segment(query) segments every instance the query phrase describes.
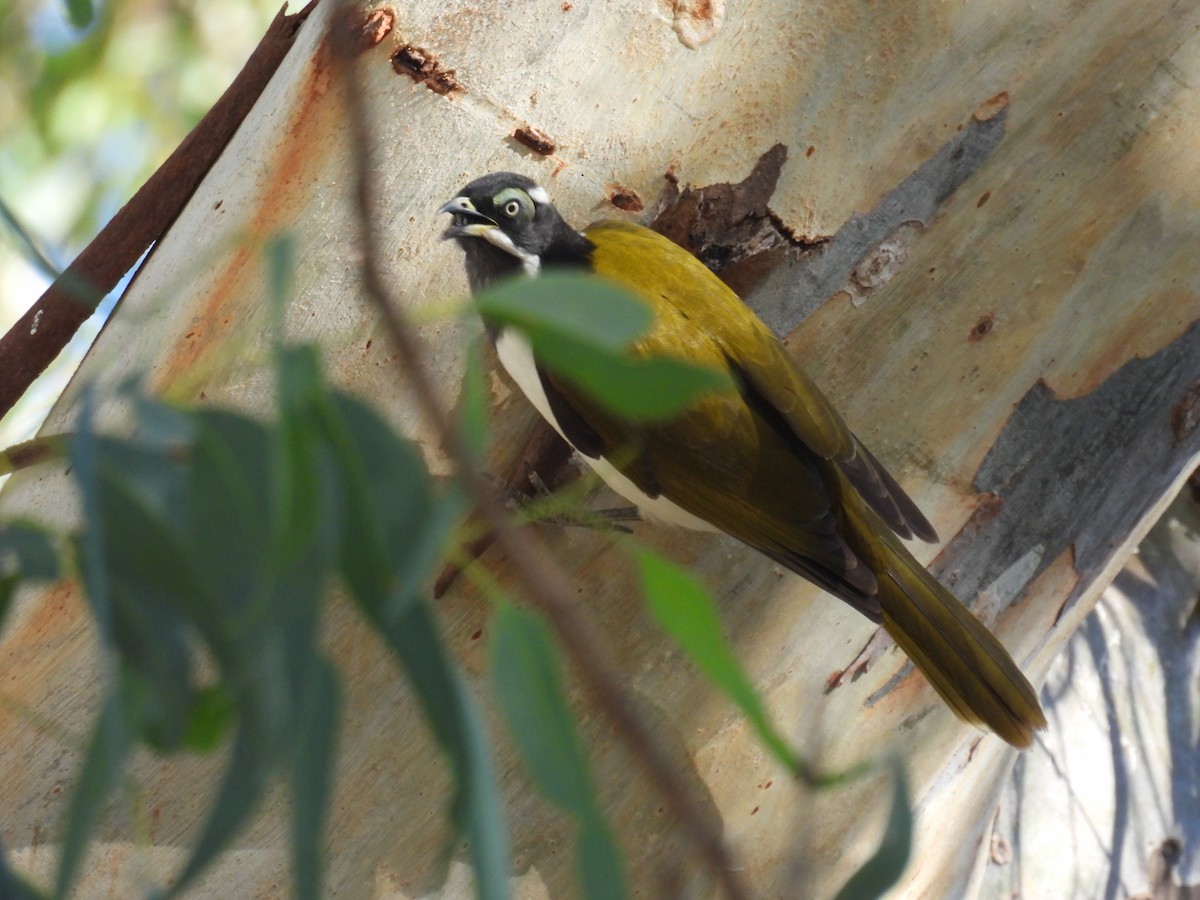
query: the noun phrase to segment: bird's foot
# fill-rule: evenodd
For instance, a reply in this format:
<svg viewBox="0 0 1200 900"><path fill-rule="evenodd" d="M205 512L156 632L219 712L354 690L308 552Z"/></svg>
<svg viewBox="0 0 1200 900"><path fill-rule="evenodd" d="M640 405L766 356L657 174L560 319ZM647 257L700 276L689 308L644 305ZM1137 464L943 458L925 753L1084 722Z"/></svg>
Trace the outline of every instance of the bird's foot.
<svg viewBox="0 0 1200 900"><path fill-rule="evenodd" d="M528 513L531 520L538 523L561 527L586 527L601 531L614 531L631 534L631 529L622 523L640 521L640 516L637 507L623 507L594 510L581 507L574 503L566 505L550 491L537 472L531 472L528 477L534 491L531 497L519 495L510 500L510 506Z"/></svg>

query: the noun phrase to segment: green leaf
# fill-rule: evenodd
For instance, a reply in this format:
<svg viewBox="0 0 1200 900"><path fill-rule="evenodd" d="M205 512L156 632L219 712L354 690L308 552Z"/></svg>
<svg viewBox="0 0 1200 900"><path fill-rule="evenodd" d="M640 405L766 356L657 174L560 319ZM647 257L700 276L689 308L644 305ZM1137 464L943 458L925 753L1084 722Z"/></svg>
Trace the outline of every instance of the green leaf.
<svg viewBox="0 0 1200 900"><path fill-rule="evenodd" d="M111 693L106 700L96 724L72 793L58 869L54 896L61 899L68 896L86 854L93 830L104 804L120 777L132 740L125 718L121 696Z"/></svg>
<svg viewBox="0 0 1200 900"><path fill-rule="evenodd" d="M607 823L598 812L581 819L577 834L579 875L584 895L589 900L623 900L628 894L624 863L613 835Z"/></svg>
<svg viewBox="0 0 1200 900"><path fill-rule="evenodd" d="M733 383L725 372L670 357L641 358L627 354L629 345L649 328L654 317L646 303L603 279L579 274L549 272L534 279L509 280L475 300L481 315L493 326L515 326L528 337L537 360L575 384L612 412L640 421L660 420L678 413L701 395L732 389Z"/></svg>
<svg viewBox="0 0 1200 900"><path fill-rule="evenodd" d="M92 24L94 14L91 0L66 0L67 11L72 25L79 29L83 29Z"/></svg>
<svg viewBox="0 0 1200 900"><path fill-rule="evenodd" d="M805 766L771 724L761 701L733 654L725 638L716 608L703 586L686 571L651 552L638 549L635 554L649 608L656 619L692 659L705 676L729 696L751 723L765 747L789 770L802 774L806 772Z"/></svg>
<svg viewBox="0 0 1200 900"><path fill-rule="evenodd" d="M535 354L547 367L574 383L610 411L626 418L641 421L659 421L678 414L702 395L730 390L733 384L728 375L718 370L667 357L641 358L600 348L563 336L535 343Z"/></svg>
<svg viewBox="0 0 1200 900"><path fill-rule="evenodd" d="M317 900L321 895L324 856L321 838L327 814L339 724L340 690L335 670L325 659L313 659L307 684L302 692L303 702L292 754L291 775L292 797L292 852L296 896L302 900Z"/></svg>
<svg viewBox="0 0 1200 900"><path fill-rule="evenodd" d="M340 568L349 586L379 622L399 621L418 598L440 557L450 532L464 509L463 497L456 491L436 492L419 449L399 437L370 409L350 395L333 394L322 419L341 482L343 530Z"/></svg>
<svg viewBox="0 0 1200 900"><path fill-rule="evenodd" d="M290 233L282 232L273 237L265 246L265 254L267 258L269 298L275 350L287 349L284 336L284 323L287 307L292 295L295 266L295 239Z"/></svg>
<svg viewBox="0 0 1200 900"><path fill-rule="evenodd" d="M507 832L486 734L477 710L443 648L441 639L425 602L415 602L398 620L375 620L369 607L367 611L402 663L440 746L449 758L457 787L452 809L455 825L469 842L478 895L483 900L503 900L508 897L509 861Z"/></svg>
<svg viewBox="0 0 1200 900"><path fill-rule="evenodd" d="M42 580L58 578L59 564L57 549L53 537L47 532L32 524L15 521L0 524L0 629L2 627L14 595L22 580Z"/></svg>
<svg viewBox="0 0 1200 900"><path fill-rule="evenodd" d="M493 618L490 645L490 659L493 685L510 731L519 748L527 771L541 790L550 800L577 818L578 868L585 895L591 900L626 897L622 860L596 800L587 763L561 683L560 667L548 629L539 618L508 603L500 603Z"/></svg>
<svg viewBox="0 0 1200 900"><path fill-rule="evenodd" d="M548 630L541 620L509 603L499 603L493 617L489 649L493 685L502 710L530 774L539 788L550 800L573 814L590 809L595 803L586 760L574 729L573 719L561 686L559 664Z"/></svg>
<svg viewBox="0 0 1200 900"><path fill-rule="evenodd" d="M474 301L483 320L495 325L513 325L529 335L536 349L546 339L566 338L598 348L620 351L650 326L653 317L647 305L627 292L597 277L575 273L548 272L535 279L510 279L480 295Z"/></svg>
<svg viewBox="0 0 1200 900"><path fill-rule="evenodd" d="M234 723L235 711L233 701L224 685L218 684L202 688L196 691L181 746L201 754L214 751Z"/></svg>
<svg viewBox="0 0 1200 900"><path fill-rule="evenodd" d="M280 420L275 442L277 461L273 470L276 478L274 496L276 508L273 512L274 536L278 548L284 555L283 564L298 555L318 528L323 511L321 503L321 480L317 472L319 439L314 411L326 396L316 348L311 346L288 347L280 346L276 348L277 369L276 380Z"/></svg>
<svg viewBox="0 0 1200 900"><path fill-rule="evenodd" d="M247 820L262 796L268 774L269 755L263 753L261 736L255 734L243 725L236 734L224 777L201 833L195 843L189 860L166 896L171 897L181 896L194 879L227 847Z"/></svg>
<svg viewBox="0 0 1200 900"><path fill-rule="evenodd" d="M21 521L10 521L0 525L0 571L17 571L26 579L51 580L59 577L60 569L57 549L53 535L37 525Z"/></svg>
<svg viewBox="0 0 1200 900"><path fill-rule="evenodd" d="M476 340L471 342L467 349L462 388L459 401L459 420L464 442L473 461L478 465L484 458L487 446L488 406L488 394L481 342Z"/></svg>
<svg viewBox="0 0 1200 900"><path fill-rule="evenodd" d="M906 780L902 765L897 761L892 768L893 798L888 823L879 847L875 853L851 878L837 895L837 900L856 900L881 897L898 882L907 866L911 855L913 816L910 807Z"/></svg>
<svg viewBox="0 0 1200 900"><path fill-rule="evenodd" d="M8 864L7 857L2 841L0 841L0 898L7 900L43 900L44 895L11 869Z"/></svg>

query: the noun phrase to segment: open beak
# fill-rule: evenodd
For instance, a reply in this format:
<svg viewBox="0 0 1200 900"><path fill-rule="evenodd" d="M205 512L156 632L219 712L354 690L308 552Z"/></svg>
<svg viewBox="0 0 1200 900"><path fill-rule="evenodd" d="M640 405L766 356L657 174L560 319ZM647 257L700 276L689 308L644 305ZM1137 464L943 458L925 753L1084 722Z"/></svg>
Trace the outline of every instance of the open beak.
<svg viewBox="0 0 1200 900"><path fill-rule="evenodd" d="M441 235L443 240L463 236L483 236L486 231L497 227L497 223L492 219L476 210L468 197L458 196L438 208L438 213L449 213L452 217L451 223Z"/></svg>

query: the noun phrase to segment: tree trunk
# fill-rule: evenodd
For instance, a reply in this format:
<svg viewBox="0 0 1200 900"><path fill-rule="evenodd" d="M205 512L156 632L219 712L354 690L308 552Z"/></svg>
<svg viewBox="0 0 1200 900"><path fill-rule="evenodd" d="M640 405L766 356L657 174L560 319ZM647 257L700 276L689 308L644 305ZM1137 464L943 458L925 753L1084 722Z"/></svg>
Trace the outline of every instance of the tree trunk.
<svg viewBox="0 0 1200 900"><path fill-rule="evenodd" d="M702 251L771 323L858 433L926 511L945 543L915 549L963 599L975 605L1037 684L1200 454L1199 116L1200 9L1156 0L1010 5L722 3L602 4L409 4L381 18L353 66L374 128L374 198L394 288L415 315L450 404L474 322L439 314L466 286L457 249L440 241L436 207L474 176L507 168L537 177L572 223L610 216L642 221L676 201L659 225ZM324 0L236 137L131 286L45 430L70 429L81 383L112 387L140 372L156 392L177 400L269 409L267 277L260 243L283 230L295 235L299 265L287 326L292 337L321 343L330 377L383 410L445 467L361 292L349 190L355 165L326 28L335 8ZM895 649L842 688L824 690L872 634L865 618L730 540L642 525L638 536L700 574L718 599L729 636L777 724L805 756L831 771L893 752L908 766L917 818L916 853L899 896L960 896L979 881L998 795L1017 753L959 723ZM628 674L628 681L731 845L747 881L768 896L831 896L874 848L888 810L884 776L817 793L797 788L757 743L751 728L648 620L622 552L590 531L543 529ZM330 894L414 897L435 890L445 838L448 774L391 659L347 604L332 607L327 640L344 676L347 702L330 833ZM6 787L4 841L22 867L45 878L86 726L97 709L95 643L75 587L64 583L22 597L2 634L8 705L0 709L0 767ZM132 826L128 797L113 801L84 891L126 894L144 876L172 873L190 844L217 771L210 759L143 757L133 769L141 794ZM576 699L601 795L631 866L631 883L650 895L707 884L654 791L579 690ZM519 897L574 892L568 824L531 789L495 719L491 725L514 839ZM277 794L197 895L273 896L287 877L286 798ZM447 638L487 706L483 651L489 605L461 580L437 607ZM65 472L43 467L14 476L0 499L0 511L67 527L75 512ZM502 375L493 375L493 471L509 472L536 416ZM445 894L466 890L462 862L453 862ZM506 578L506 562L493 552L483 562ZM118 401L107 400L103 418L119 421ZM1026 758L1058 753L1049 739ZM730 186L696 196L686 186Z"/></svg>

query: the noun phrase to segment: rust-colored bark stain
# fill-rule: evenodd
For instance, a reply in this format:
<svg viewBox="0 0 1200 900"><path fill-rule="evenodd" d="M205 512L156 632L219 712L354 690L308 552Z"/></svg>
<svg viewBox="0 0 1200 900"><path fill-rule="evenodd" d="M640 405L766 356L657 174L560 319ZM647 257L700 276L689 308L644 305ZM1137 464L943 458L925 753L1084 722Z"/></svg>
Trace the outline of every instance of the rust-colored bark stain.
<svg viewBox="0 0 1200 900"><path fill-rule="evenodd" d="M71 668L71 662L80 655L84 646L83 637L90 627L84 604L76 584L64 578L42 590L27 617L18 620L19 624L5 632L0 664L0 670L14 675L5 680L4 692L19 708L44 709L48 694L56 689L53 674ZM0 728L7 730L11 727L11 717L20 716L10 707L0 706Z"/></svg>
<svg viewBox="0 0 1200 900"><path fill-rule="evenodd" d="M392 31L395 25L395 12L388 8L380 8L366 11L352 8L347 14L344 26L348 31L351 39L350 44L357 53L362 53L381 43Z"/></svg>
<svg viewBox="0 0 1200 900"><path fill-rule="evenodd" d="M457 80L455 71L442 68L441 64L430 51L410 43L402 46L391 55L393 69L399 74L403 74L424 85L433 92L443 96L464 90Z"/></svg>
<svg viewBox="0 0 1200 900"><path fill-rule="evenodd" d="M972 118L979 122L986 122L1007 111L1009 104L1009 94L1003 91L986 100L973 114Z"/></svg>
<svg viewBox="0 0 1200 900"><path fill-rule="evenodd" d="M989 335L993 331L995 324L995 314L991 312L983 314L970 331L968 338L968 342L979 342Z"/></svg>
<svg viewBox="0 0 1200 900"><path fill-rule="evenodd" d="M1188 439L1200 425L1200 381L1195 381L1188 387L1183 396L1172 410L1171 421L1172 436L1177 445Z"/></svg>
<svg viewBox="0 0 1200 900"><path fill-rule="evenodd" d="M543 156L549 156L556 152L556 144L542 131L530 125L525 125L512 132L512 138L524 146L536 153Z"/></svg>
<svg viewBox="0 0 1200 900"><path fill-rule="evenodd" d="M318 173L325 169L325 157L331 145L326 137L341 127L341 106L328 98L338 63L336 51L326 41L321 44L312 58L305 82L295 91L296 103L275 147L274 156L264 160L260 169L264 174L251 201L254 207L246 222L247 237L223 258L207 295L198 302L188 330L160 362L153 375L152 390L162 392L214 355L220 353L238 329L251 327L265 309L265 297L246 286L261 284L255 274L263 259L254 239L266 239L291 225L321 182Z"/></svg>
<svg viewBox="0 0 1200 900"><path fill-rule="evenodd" d="M612 185L608 191L608 200L615 207L623 211L634 213L641 212L644 208L644 203L641 197L633 190L617 185Z"/></svg>

